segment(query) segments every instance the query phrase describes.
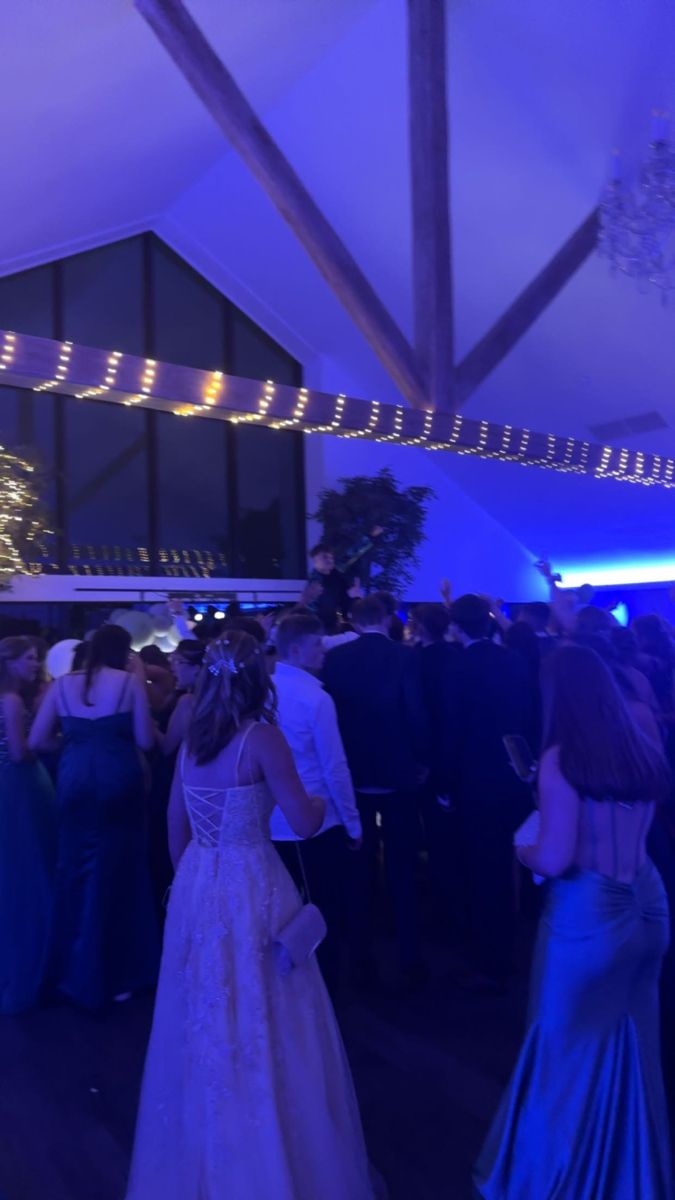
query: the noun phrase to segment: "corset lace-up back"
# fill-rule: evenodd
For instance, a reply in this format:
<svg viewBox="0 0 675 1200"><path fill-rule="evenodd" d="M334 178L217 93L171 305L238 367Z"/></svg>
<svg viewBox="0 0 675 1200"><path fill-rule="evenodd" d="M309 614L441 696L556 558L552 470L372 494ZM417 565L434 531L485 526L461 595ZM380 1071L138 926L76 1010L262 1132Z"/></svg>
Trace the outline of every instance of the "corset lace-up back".
<svg viewBox="0 0 675 1200"><path fill-rule="evenodd" d="M238 783L243 752L250 734L254 726L249 726L241 738L235 766L235 785L228 787L198 786L185 781L185 751L181 755L181 770L186 808L195 842L202 848L215 849L229 845L246 846L256 846L269 841L269 821L275 803L264 781L242 784Z"/></svg>

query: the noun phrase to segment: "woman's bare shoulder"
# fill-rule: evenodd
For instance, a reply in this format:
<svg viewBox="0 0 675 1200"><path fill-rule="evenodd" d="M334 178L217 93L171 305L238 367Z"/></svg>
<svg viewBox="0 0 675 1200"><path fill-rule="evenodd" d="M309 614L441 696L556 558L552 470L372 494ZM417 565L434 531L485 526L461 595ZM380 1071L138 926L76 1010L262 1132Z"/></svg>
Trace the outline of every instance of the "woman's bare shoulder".
<svg viewBox="0 0 675 1200"><path fill-rule="evenodd" d="M248 735L249 739L260 752L265 753L274 753L285 747L286 743L281 731L277 726L264 722L256 722Z"/></svg>

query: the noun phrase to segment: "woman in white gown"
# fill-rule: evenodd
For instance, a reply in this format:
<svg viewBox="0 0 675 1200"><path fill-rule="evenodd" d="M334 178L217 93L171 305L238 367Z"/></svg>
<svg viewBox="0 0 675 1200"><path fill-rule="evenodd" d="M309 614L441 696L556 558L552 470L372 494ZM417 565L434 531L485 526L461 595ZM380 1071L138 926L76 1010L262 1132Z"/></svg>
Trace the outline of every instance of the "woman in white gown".
<svg viewBox="0 0 675 1200"><path fill-rule="evenodd" d="M371 1200L373 1194L357 1104L342 1042L328 995L314 957L284 976L277 971L272 941L301 907L299 895L269 840L269 816L277 803L299 836L311 836L321 827L323 802L306 796L289 750L274 722L274 697L263 655L252 636L233 630L207 649L186 744L180 754L169 807L169 841L176 872L168 909L160 979L142 1089L127 1200Z"/></svg>

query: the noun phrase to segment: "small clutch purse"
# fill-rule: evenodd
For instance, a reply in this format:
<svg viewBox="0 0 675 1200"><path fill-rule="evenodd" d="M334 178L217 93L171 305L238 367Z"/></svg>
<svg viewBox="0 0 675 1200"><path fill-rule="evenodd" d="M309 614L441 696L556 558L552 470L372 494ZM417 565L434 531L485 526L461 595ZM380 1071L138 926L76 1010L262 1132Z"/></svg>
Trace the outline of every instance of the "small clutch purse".
<svg viewBox="0 0 675 1200"><path fill-rule="evenodd" d="M306 902L277 935L273 941L273 952L280 975L288 975L294 967L301 966L309 960L328 933L326 923L318 907L311 903L311 897L307 878L299 846L296 841L296 851L303 881Z"/></svg>
<svg viewBox="0 0 675 1200"><path fill-rule="evenodd" d="M278 971L282 975L289 974L294 967L301 966L309 960L326 936L327 928L325 921L319 909L312 903L304 905L276 936L273 942L273 951Z"/></svg>

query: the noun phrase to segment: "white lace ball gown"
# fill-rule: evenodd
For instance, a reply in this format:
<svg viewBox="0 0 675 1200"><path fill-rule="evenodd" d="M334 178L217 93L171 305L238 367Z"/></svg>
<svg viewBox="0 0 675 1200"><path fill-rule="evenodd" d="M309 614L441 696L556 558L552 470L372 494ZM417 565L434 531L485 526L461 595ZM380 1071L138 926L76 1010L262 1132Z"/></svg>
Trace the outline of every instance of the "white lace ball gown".
<svg viewBox="0 0 675 1200"><path fill-rule="evenodd" d="M274 803L265 783L219 789L183 787L193 838L181 859L170 897L159 986L143 1082L127 1200L371 1200L373 1195L358 1109L348 1064L332 1007L315 959L282 977L277 972L272 951L273 937L300 908L299 894L269 840L269 819Z"/></svg>

